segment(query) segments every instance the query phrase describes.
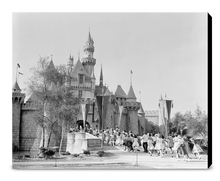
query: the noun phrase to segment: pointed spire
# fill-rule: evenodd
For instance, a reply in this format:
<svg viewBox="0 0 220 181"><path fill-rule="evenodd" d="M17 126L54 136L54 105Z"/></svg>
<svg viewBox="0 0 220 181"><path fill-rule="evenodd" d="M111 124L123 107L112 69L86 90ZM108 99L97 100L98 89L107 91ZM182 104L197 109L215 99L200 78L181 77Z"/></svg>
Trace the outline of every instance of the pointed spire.
<svg viewBox="0 0 220 181"><path fill-rule="evenodd" d="M136 98L132 85L130 85L130 87L129 91L127 95L127 99L136 99Z"/></svg>
<svg viewBox="0 0 220 181"><path fill-rule="evenodd" d="M72 60L71 56L71 52L70 55L69 60Z"/></svg>
<svg viewBox="0 0 220 181"><path fill-rule="evenodd" d="M80 51L78 51L78 61L80 61Z"/></svg>
<svg viewBox="0 0 220 181"><path fill-rule="evenodd" d="M13 92L21 92L21 90L17 82L17 80L16 80L12 88Z"/></svg>
<svg viewBox="0 0 220 181"><path fill-rule="evenodd" d="M86 42L87 43L93 43L93 41L90 34L90 29L89 32L88 38Z"/></svg>
<svg viewBox="0 0 220 181"><path fill-rule="evenodd" d="M118 85L117 90L116 88L115 95L116 97L125 98L127 97L126 94L120 85Z"/></svg>
<svg viewBox="0 0 220 181"><path fill-rule="evenodd" d="M100 86L103 86L103 77L102 68L102 64L101 66L100 79Z"/></svg>

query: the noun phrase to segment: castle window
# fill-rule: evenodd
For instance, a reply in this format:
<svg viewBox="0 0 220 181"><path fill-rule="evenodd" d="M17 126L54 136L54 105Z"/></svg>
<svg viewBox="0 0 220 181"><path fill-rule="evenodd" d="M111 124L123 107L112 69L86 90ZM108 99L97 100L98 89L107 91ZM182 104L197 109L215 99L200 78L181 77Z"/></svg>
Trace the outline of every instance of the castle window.
<svg viewBox="0 0 220 181"><path fill-rule="evenodd" d="M80 99L82 96L82 90L79 90L78 95Z"/></svg>
<svg viewBox="0 0 220 181"><path fill-rule="evenodd" d="M82 84L83 84L83 75L81 74L79 74L79 83Z"/></svg>

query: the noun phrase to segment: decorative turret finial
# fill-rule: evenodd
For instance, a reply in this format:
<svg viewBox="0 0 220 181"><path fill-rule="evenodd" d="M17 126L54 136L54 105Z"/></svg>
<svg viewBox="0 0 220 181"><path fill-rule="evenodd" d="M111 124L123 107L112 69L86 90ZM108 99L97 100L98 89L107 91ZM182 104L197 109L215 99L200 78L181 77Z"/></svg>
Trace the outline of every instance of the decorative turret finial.
<svg viewBox="0 0 220 181"><path fill-rule="evenodd" d="M88 38L86 42L89 43L93 43L93 41L91 37L90 31L89 29L89 33Z"/></svg>
<svg viewBox="0 0 220 181"><path fill-rule="evenodd" d="M101 66L100 79L100 86L103 86L103 77L102 68L102 64Z"/></svg>
<svg viewBox="0 0 220 181"><path fill-rule="evenodd" d="M80 61L80 51L78 51L78 61Z"/></svg>

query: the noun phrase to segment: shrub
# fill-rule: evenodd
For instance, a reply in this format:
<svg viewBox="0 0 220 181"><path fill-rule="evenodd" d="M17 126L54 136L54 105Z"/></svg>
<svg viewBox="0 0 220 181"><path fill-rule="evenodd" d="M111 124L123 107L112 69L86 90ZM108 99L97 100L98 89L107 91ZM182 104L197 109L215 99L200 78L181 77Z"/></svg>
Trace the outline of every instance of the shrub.
<svg viewBox="0 0 220 181"><path fill-rule="evenodd" d="M70 153L68 152L61 152L61 155L70 155Z"/></svg>
<svg viewBox="0 0 220 181"><path fill-rule="evenodd" d="M88 150L83 150L83 154L88 155L90 155L90 151Z"/></svg>
<svg viewBox="0 0 220 181"><path fill-rule="evenodd" d="M97 153L99 157L102 157L103 156L105 152L103 151L98 151Z"/></svg>
<svg viewBox="0 0 220 181"><path fill-rule="evenodd" d="M46 159L51 158L55 153L55 151L54 150L42 147L40 149L39 147L40 153L38 154L41 159L42 157Z"/></svg>
<svg viewBox="0 0 220 181"><path fill-rule="evenodd" d="M74 157L79 157L79 154L73 154Z"/></svg>

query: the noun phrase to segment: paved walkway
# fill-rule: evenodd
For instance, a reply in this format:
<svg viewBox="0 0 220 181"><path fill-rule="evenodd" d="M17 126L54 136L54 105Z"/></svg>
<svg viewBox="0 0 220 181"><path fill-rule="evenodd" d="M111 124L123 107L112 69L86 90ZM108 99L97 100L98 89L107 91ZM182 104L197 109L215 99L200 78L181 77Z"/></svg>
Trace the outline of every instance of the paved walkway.
<svg viewBox="0 0 220 181"><path fill-rule="evenodd" d="M137 153L123 151L123 149L110 146L104 146L103 150L111 154L113 156L105 157L85 157L84 159L80 159L74 160L70 158L68 159L54 159L38 161L17 162L13 162L13 168L18 169L207 169L207 155L203 155L201 160L196 159L194 155L190 154L191 160L188 162L183 161L183 159L178 160L172 157L173 155L169 154L165 154L164 158L160 158L155 153L152 157L147 153L141 151ZM96 153L96 151L92 153Z"/></svg>

